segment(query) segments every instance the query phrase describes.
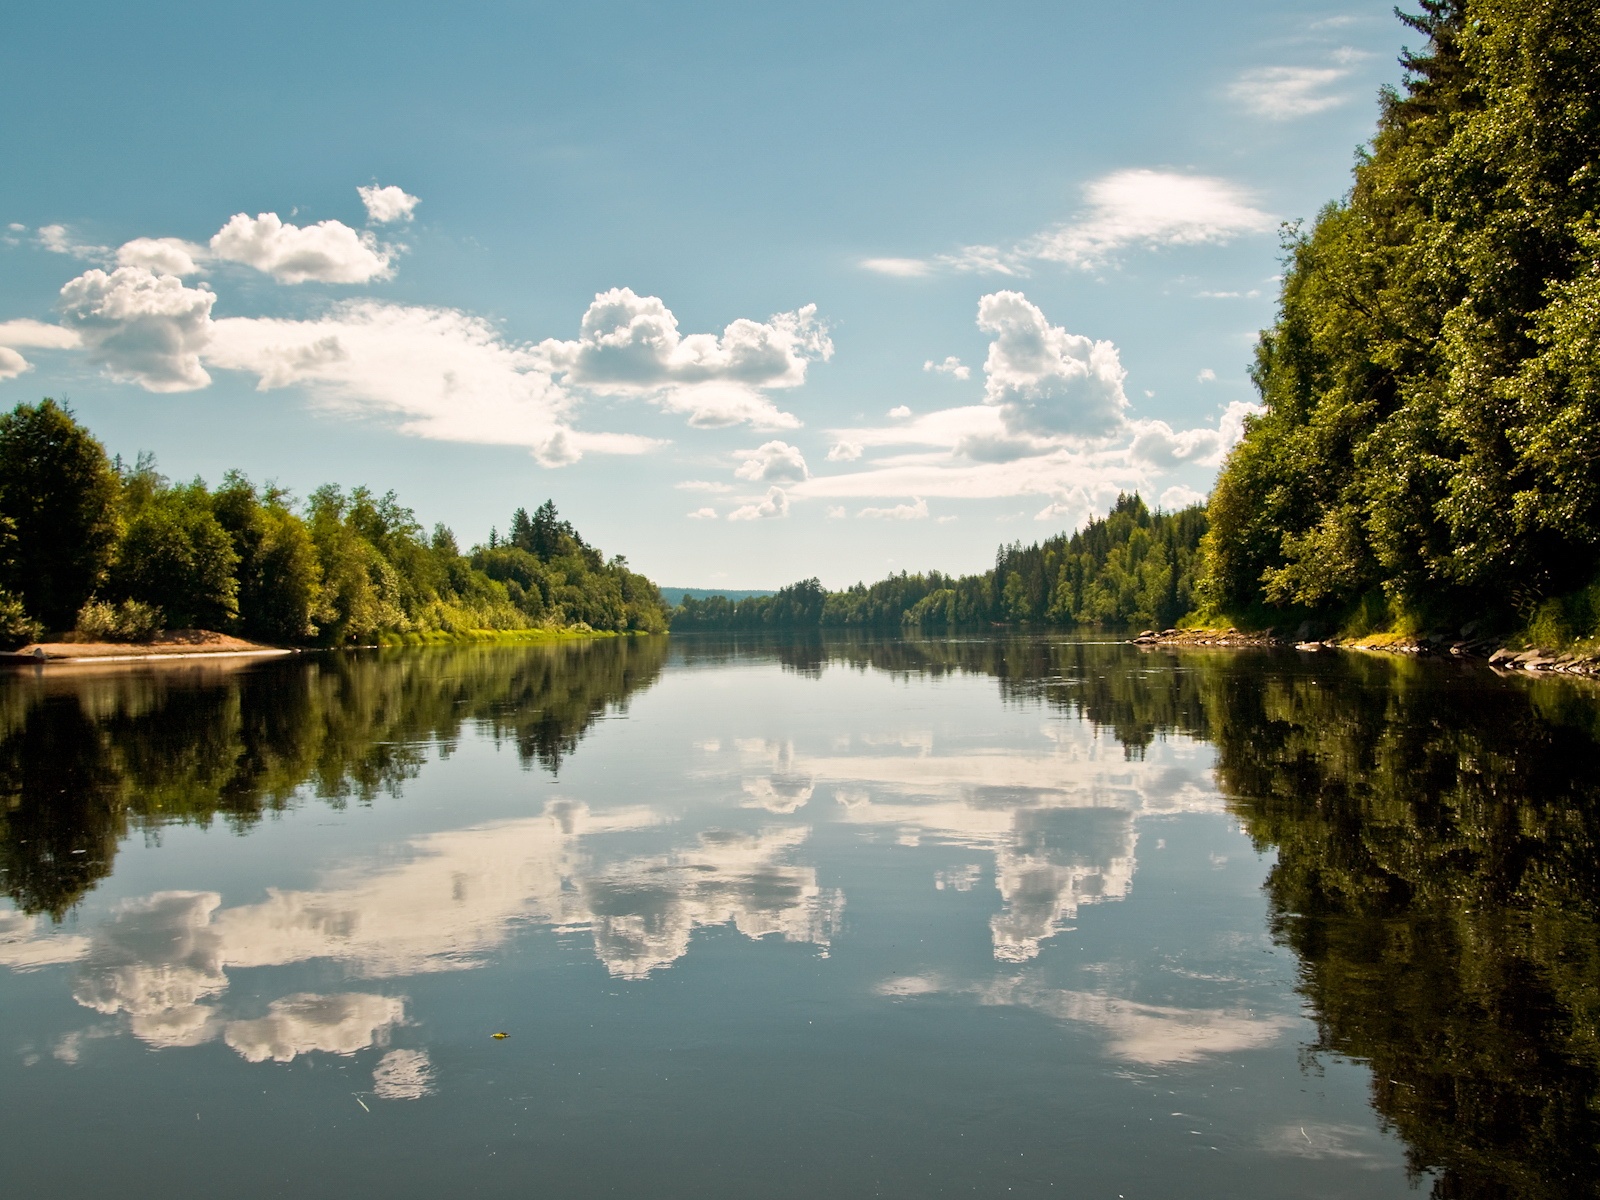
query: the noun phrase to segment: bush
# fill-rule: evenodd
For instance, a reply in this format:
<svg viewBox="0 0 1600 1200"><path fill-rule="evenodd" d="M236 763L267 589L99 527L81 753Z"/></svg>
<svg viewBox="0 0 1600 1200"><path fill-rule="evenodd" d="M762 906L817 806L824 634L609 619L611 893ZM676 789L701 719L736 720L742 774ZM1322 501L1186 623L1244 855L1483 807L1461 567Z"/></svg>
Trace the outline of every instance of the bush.
<svg viewBox="0 0 1600 1200"><path fill-rule="evenodd" d="M76 632L82 639L92 641L147 642L164 628L165 620L161 608L135 600L125 600L116 607L105 601L92 600L85 604L78 614Z"/></svg>
<svg viewBox="0 0 1600 1200"><path fill-rule="evenodd" d="M41 623L28 616L20 599L0 588L0 649L13 649L39 640L44 632Z"/></svg>

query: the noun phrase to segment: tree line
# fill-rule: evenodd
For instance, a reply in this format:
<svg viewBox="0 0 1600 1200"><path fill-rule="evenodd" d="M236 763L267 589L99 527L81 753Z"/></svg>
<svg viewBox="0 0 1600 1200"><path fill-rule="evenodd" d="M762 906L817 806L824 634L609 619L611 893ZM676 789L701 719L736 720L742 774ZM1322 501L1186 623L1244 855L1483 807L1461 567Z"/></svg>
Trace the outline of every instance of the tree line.
<svg viewBox="0 0 1600 1200"><path fill-rule="evenodd" d="M1383 92L1376 136L1357 161L1350 193L1324 209L1309 229L1290 227L1278 319L1260 338L1253 373L1265 408L1228 460L1211 497L1202 594L1210 608L1270 625L1310 618L1331 626L1441 627L1487 616L1503 626L1527 622L1551 641L1594 633L1600 614L1600 224L1600 5L1593 0L1423 0L1420 13L1401 18L1427 40L1421 51L1404 55L1405 86Z"/></svg>
<svg viewBox="0 0 1600 1200"><path fill-rule="evenodd" d="M519 507L504 540L493 530L487 542L464 551L442 523L428 532L392 492L379 496L364 487L321 486L301 504L276 485L259 486L232 471L214 489L200 479L176 483L159 474L153 458L113 459L67 409L48 399L0 415L0 641L17 646L54 630L96 640L146 640L163 629L204 628L277 644L348 645L398 638L433 638L547 628L659 632L666 628L667 610L654 583L590 546L548 500L531 515Z"/></svg>
<svg viewBox="0 0 1600 1200"><path fill-rule="evenodd" d="M1197 504L1172 513L1150 510L1138 494L1124 494L1104 517L1089 521L1081 530L1025 546L1020 541L999 547L992 570L959 577L937 572L893 575L871 584L860 583L839 592L827 592L815 578L793 584L772 595L730 601L723 597L687 598L671 616L674 630L918 629L931 631L999 625L1074 628L1162 627L1175 623L1194 608L1200 568L1200 547L1207 528L1206 508Z"/></svg>

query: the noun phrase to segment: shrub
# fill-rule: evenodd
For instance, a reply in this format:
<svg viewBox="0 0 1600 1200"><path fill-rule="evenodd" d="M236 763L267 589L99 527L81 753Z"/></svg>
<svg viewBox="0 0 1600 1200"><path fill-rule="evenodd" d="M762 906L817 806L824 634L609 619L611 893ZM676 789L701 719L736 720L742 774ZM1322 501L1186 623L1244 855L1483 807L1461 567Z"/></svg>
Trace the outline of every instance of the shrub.
<svg viewBox="0 0 1600 1200"><path fill-rule="evenodd" d="M160 608L140 601L126 600L115 606L100 600L91 600L82 607L77 617L76 632L83 640L141 642L150 641L165 625L164 614Z"/></svg>
<svg viewBox="0 0 1600 1200"><path fill-rule="evenodd" d="M22 600L0 588L0 648L13 649L39 640L44 632L41 623L27 615Z"/></svg>

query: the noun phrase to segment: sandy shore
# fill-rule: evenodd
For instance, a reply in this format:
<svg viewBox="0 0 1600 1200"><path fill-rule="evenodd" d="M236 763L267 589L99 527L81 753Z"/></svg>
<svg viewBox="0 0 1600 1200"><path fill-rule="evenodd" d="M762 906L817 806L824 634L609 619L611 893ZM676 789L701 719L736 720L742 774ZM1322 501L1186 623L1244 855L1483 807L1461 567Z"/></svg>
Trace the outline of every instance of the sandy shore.
<svg viewBox="0 0 1600 1200"><path fill-rule="evenodd" d="M60 662L129 662L221 656L233 657L285 655L293 652L210 631L200 630L164 631L149 642L138 643L88 642L48 642L32 644L12 653L0 655L0 660L16 664Z"/></svg>

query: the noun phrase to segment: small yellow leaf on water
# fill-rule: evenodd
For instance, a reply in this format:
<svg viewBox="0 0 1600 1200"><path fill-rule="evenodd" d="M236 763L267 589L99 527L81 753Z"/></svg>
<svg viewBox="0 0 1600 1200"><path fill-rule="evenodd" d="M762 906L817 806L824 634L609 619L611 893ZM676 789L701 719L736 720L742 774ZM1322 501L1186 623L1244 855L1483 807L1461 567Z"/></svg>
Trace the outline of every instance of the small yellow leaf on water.
<svg viewBox="0 0 1600 1200"><path fill-rule="evenodd" d="M491 1035L494 1039L501 1040L508 1038L509 1034L503 1031L496 1032Z"/></svg>

